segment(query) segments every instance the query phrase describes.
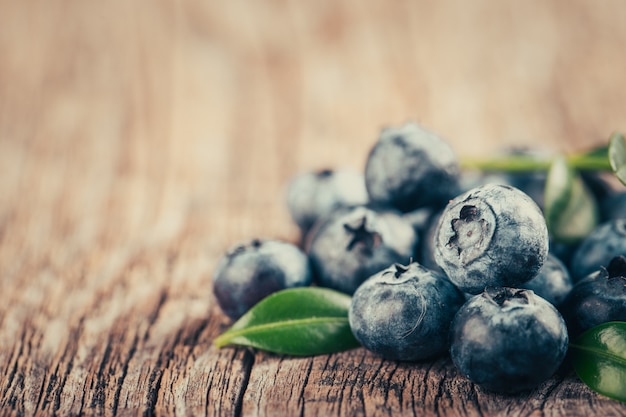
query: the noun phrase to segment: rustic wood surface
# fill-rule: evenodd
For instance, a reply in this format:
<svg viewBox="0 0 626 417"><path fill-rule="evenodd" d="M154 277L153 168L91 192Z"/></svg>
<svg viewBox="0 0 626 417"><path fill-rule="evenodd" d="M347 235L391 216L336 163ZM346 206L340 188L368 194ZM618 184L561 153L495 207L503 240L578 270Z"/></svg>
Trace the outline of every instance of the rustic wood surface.
<svg viewBox="0 0 626 417"><path fill-rule="evenodd" d="M333 166L361 168L380 127L415 119L448 138L460 155L477 156L510 144L540 145L567 151L602 143L614 129L626 130L626 6L622 0L425 2L345 1L103 1L0 0L0 415L320 415L480 415L487 416L626 415L626 406L592 393L571 374L554 377L529 394L504 396L485 393L460 376L447 358L420 364L386 362L362 349L311 358L289 358L238 348L215 349L211 340L229 325L211 295L211 276L217 260L228 247L240 241L262 236L299 240L283 203L284 183L297 171Z"/></svg>

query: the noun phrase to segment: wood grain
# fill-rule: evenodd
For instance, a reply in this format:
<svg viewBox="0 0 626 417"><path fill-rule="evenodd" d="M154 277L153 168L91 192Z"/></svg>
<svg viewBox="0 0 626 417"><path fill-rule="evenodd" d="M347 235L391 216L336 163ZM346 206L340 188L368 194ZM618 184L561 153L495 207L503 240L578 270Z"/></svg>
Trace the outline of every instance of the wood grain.
<svg viewBox="0 0 626 417"><path fill-rule="evenodd" d="M384 361L362 349L311 358L288 358L242 349L215 349L210 342L229 325L211 297L211 276L217 260L228 247L240 241L265 236L297 241L299 237L283 203L284 184L295 172L332 165L362 169L368 151L382 126L416 119L446 137L461 155L479 155L510 144L542 145L567 152L602 143L614 129L626 130L624 75L626 71L626 8L621 0L530 2L385 2L381 0L329 2L261 1L88 1L0 0L0 414L7 415L421 415L625 415L626 407L588 391L573 375L556 376L531 393L506 397L482 392L458 374L447 358L417 365Z"/></svg>

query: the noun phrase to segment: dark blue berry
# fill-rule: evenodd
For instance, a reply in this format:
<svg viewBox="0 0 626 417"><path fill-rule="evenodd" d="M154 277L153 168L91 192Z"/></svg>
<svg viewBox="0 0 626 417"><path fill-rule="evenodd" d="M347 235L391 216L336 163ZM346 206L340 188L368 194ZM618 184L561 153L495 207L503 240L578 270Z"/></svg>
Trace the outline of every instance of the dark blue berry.
<svg viewBox="0 0 626 417"><path fill-rule="evenodd" d="M572 279L576 282L596 271L602 266L608 265L612 258L621 255L626 255L626 219L616 219L597 226L579 245L571 262L571 271Z"/></svg>
<svg viewBox="0 0 626 417"><path fill-rule="evenodd" d="M463 294L443 276L431 271L416 263L405 266L396 264L376 274L364 282L354 294L349 312L350 326L355 337L367 349L388 359L414 361L435 357L448 351L449 345L449 330L453 317L465 300Z"/></svg>
<svg viewBox="0 0 626 417"><path fill-rule="evenodd" d="M276 240L259 240L255 239L248 243L236 246L229 251L219 262L213 278L213 291L221 308L231 319L235 320L241 316L260 300L273 293L283 289L311 285L312 276L307 256L293 244Z"/></svg>
<svg viewBox="0 0 626 417"><path fill-rule="evenodd" d="M418 246L417 257L418 262L429 269L445 274L442 268L437 264L435 257L435 235L437 231L439 220L443 211L440 210L433 213L430 218L428 223L428 227L420 234L421 238Z"/></svg>
<svg viewBox="0 0 626 417"><path fill-rule="evenodd" d="M551 239L549 244L550 252L560 260L568 268L568 272L572 261L572 259L580 243L579 241L573 242L565 242ZM570 275L571 278L571 272Z"/></svg>
<svg viewBox="0 0 626 417"><path fill-rule="evenodd" d="M601 200L600 209L601 217L603 221L609 221L617 219L626 219L626 191L622 191L624 192L614 193Z"/></svg>
<svg viewBox="0 0 626 417"><path fill-rule="evenodd" d="M366 207L353 207L332 216L316 230L308 247L311 264L319 285L352 294L360 284L369 277L396 262L406 262L413 256L418 238L411 225L394 212L379 212Z"/></svg>
<svg viewBox="0 0 626 417"><path fill-rule="evenodd" d="M403 212L407 212L423 206L442 206L459 192L459 168L457 159L449 144L433 133L414 123L408 123L402 126L383 129L379 139L369 154L365 169L366 187L372 202L393 207Z"/></svg>
<svg viewBox="0 0 626 417"><path fill-rule="evenodd" d="M554 306L530 290L507 288L488 288L482 293L473 297L463 305L455 317L451 330L451 356L454 363L461 373L473 382L489 391L511 393L532 389L551 376L560 366L566 354L568 345L568 334L564 320Z"/></svg>
<svg viewBox="0 0 626 417"><path fill-rule="evenodd" d="M292 178L288 185L287 192L287 207L292 218L304 234L307 232L319 218L324 216L341 207L367 204L368 198L363 175L349 170L326 170L303 173Z"/></svg>
<svg viewBox="0 0 626 417"><path fill-rule="evenodd" d="M580 171L580 174L585 184L596 200L599 203L617 194L614 185L615 176L611 173L600 171ZM605 220L609 220L607 217Z"/></svg>
<svg viewBox="0 0 626 417"><path fill-rule="evenodd" d="M557 307L561 305L573 287L573 283L568 270L564 264L553 254L549 253L542 267L536 276L522 285L521 288L531 289L538 295L545 299Z"/></svg>
<svg viewBox="0 0 626 417"><path fill-rule="evenodd" d="M441 215L435 235L435 260L455 285L465 292L477 294L489 286L502 286L517 287L535 276L543 264L548 252L548 231L542 212L534 201L520 190L505 185L489 184L474 189L457 197L448 204Z"/></svg>
<svg viewBox="0 0 626 417"><path fill-rule="evenodd" d="M561 307L564 316L568 325L570 335L574 337L595 326L610 321L626 321L626 259L623 255L612 259L607 267L603 267L576 283L572 290Z"/></svg>

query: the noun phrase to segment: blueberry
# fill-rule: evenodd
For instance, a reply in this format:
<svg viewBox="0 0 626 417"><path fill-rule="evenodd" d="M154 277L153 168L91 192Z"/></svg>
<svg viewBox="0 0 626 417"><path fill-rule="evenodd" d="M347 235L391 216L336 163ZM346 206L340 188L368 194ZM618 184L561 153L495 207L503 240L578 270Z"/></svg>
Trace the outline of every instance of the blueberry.
<svg viewBox="0 0 626 417"><path fill-rule="evenodd" d="M448 351L449 345L448 335L452 319L465 300L463 294L443 276L431 271L416 263L405 266L396 264L374 275L363 283L354 294L349 312L349 321L354 336L365 348L388 359L414 361L435 357Z"/></svg>
<svg viewBox="0 0 626 417"><path fill-rule="evenodd" d="M548 231L542 212L534 201L520 190L504 185L488 184L473 189L451 201L441 215L435 235L435 260L456 286L465 292L476 294L489 286L502 286L517 287L535 276L543 264L548 252Z"/></svg>
<svg viewBox="0 0 626 417"><path fill-rule="evenodd" d="M578 247L580 242L576 241L566 242L551 239L549 244L550 252L560 260L568 269L568 272L572 261L572 259Z"/></svg>
<svg viewBox="0 0 626 417"><path fill-rule="evenodd" d="M413 256L418 238L411 225L394 212L378 212L366 207L356 207L343 211L324 222L314 235L309 246L309 255L315 276L321 286L332 288L349 294L353 293L359 285L369 277L396 262L406 262Z"/></svg>
<svg viewBox="0 0 626 417"><path fill-rule="evenodd" d="M626 219L616 219L599 225L580 243L571 263L571 274L575 283L591 273L596 271L602 266L606 266L613 257L620 255L626 255Z"/></svg>
<svg viewBox="0 0 626 417"><path fill-rule="evenodd" d="M420 241L418 247L417 258L420 263L427 268L441 273L445 273L441 267L437 263L435 259L435 235L438 227L438 223L442 213L442 209L431 215L427 228L422 232Z"/></svg>
<svg viewBox="0 0 626 417"><path fill-rule="evenodd" d="M564 264L553 254L549 253L542 267L536 276L522 285L522 288L531 289L538 295L545 299L557 307L561 305L573 287L573 283L568 270Z"/></svg>
<svg viewBox="0 0 626 417"><path fill-rule="evenodd" d="M431 207L423 207L404 214L402 217L413 225L416 232L420 237L416 251L416 258L417 262L429 269L439 272L444 272L436 263L434 259L434 249L433 238L437 223L442 210L437 210Z"/></svg>
<svg viewBox="0 0 626 417"><path fill-rule="evenodd" d="M235 320L241 316L260 300L273 293L283 289L311 285L312 276L307 256L293 244L276 240L259 240L255 239L248 243L236 246L230 250L219 262L213 277L213 290L219 305L226 315Z"/></svg>
<svg viewBox="0 0 626 417"><path fill-rule="evenodd" d="M600 201L600 208L601 218L605 221L609 221L617 219L626 219L626 191L613 193Z"/></svg>
<svg viewBox="0 0 626 417"><path fill-rule="evenodd" d="M433 133L424 129L416 123L408 123L403 126L383 129L377 142L369 154L365 169L365 181L370 200L376 203L393 207L403 212L407 212L420 207L443 205L459 192L459 168L457 159L449 144Z"/></svg>
<svg viewBox="0 0 626 417"><path fill-rule="evenodd" d="M619 193L616 192L614 186L615 176L611 173L600 171L580 171L580 174L586 186L595 198L597 202L601 202ZM620 200L624 202L626 200Z"/></svg>
<svg viewBox="0 0 626 417"><path fill-rule="evenodd" d="M340 207L366 204L368 199L363 175L349 170L333 170L327 169L322 171L302 173L292 178L287 186L287 207L292 218L304 234L307 232L319 218Z"/></svg>
<svg viewBox="0 0 626 417"><path fill-rule="evenodd" d="M451 329L451 358L459 371L473 382L489 391L512 393L532 389L551 376L559 367L566 355L568 344L568 332L563 318L553 305L535 294L531 290L490 287L480 294L473 297L462 306L455 317Z"/></svg>
<svg viewBox="0 0 626 417"><path fill-rule="evenodd" d="M571 337L574 337L595 326L610 321L626 321L626 259L623 255L612 259L606 268L602 267L597 271L577 282L563 304L561 309L568 325Z"/></svg>

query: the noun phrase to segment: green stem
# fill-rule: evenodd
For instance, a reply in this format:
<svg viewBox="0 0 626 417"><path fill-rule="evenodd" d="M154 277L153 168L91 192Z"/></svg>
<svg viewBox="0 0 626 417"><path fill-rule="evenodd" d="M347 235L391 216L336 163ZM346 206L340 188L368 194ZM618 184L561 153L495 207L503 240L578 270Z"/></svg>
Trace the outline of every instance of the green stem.
<svg viewBox="0 0 626 417"><path fill-rule="evenodd" d="M482 160L478 160L466 159L461 161L461 167L465 169L476 169L484 171L528 172L529 171L547 171L550 167L552 163L552 159L541 159L524 156L505 156L505 157ZM566 156L566 161L570 167L580 170L607 171L611 170L609 159L605 156L601 156L578 154Z"/></svg>
<svg viewBox="0 0 626 417"><path fill-rule="evenodd" d="M612 171L609 159L607 156L600 156L578 155L575 154L568 157L566 159L569 165L579 170L580 170Z"/></svg>

